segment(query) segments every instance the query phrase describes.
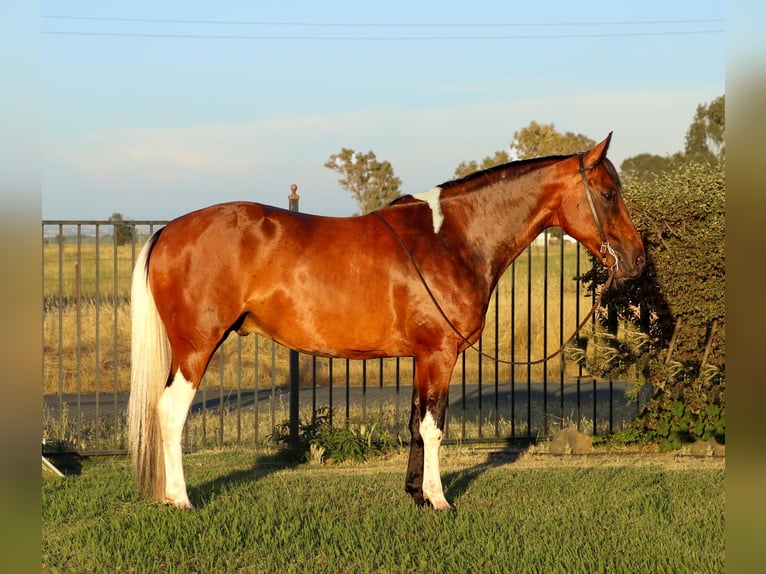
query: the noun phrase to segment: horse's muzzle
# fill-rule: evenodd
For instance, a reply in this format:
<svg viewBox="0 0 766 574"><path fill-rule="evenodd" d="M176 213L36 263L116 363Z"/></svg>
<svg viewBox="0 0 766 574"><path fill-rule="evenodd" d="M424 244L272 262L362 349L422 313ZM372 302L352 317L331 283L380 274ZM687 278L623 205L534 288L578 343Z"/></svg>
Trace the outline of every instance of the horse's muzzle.
<svg viewBox="0 0 766 574"><path fill-rule="evenodd" d="M646 262L646 257L643 250L629 256L621 256L616 270L615 277L619 279L628 279L638 277L644 269Z"/></svg>

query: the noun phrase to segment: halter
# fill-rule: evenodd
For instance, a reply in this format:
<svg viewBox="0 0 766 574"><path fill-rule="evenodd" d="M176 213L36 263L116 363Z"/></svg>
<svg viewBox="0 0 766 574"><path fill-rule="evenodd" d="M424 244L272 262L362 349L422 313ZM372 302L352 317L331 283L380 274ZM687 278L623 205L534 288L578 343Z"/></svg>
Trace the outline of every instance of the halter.
<svg viewBox="0 0 766 574"><path fill-rule="evenodd" d="M584 153L578 153L579 163L579 171L581 175L589 205L600 236L601 241L600 252L605 262L608 254L613 256L614 263L610 268L610 272L616 272L619 267L619 261L616 253L609 243L604 232L594 204L591 191L587 179L586 172L595 168L599 162L589 166L584 166Z"/></svg>
<svg viewBox="0 0 766 574"><path fill-rule="evenodd" d="M372 212L388 229L397 240L411 263L432 301L441 315L450 327L468 346L484 357L507 365L532 365L544 363L562 353L567 345L575 338L590 319L601 304L603 295L611 286L618 268L618 261L617 254L609 244L596 211L587 179L586 172L595 168L599 162L589 166L584 166L583 153L578 154L580 166L579 170L581 175L592 214L600 235L601 241L600 252L606 262L607 253L613 256L615 263L610 267L608 276L591 309L572 334L562 345L559 349L545 357L534 361L509 361L494 357L480 350L461 333L447 315L434 295L407 245L390 223L376 210Z"/></svg>

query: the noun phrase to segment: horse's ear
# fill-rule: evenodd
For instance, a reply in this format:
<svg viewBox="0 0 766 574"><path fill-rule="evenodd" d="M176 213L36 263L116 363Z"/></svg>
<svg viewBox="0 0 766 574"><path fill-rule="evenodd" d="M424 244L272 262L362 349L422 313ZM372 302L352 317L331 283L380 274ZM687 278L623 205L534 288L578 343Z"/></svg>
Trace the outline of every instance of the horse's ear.
<svg viewBox="0 0 766 574"><path fill-rule="evenodd" d="M594 166L601 162L606 156L607 152L612 136L612 132L609 132L608 136L591 150L585 153L584 160L584 164L587 166Z"/></svg>

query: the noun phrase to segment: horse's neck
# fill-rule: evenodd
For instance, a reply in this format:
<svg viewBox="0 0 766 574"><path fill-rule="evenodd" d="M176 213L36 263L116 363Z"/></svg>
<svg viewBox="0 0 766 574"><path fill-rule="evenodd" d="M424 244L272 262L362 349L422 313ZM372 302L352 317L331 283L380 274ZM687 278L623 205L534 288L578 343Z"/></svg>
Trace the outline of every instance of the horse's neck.
<svg viewBox="0 0 766 574"><path fill-rule="evenodd" d="M492 290L502 274L516 257L528 247L537 235L550 226L552 214L546 202L541 199L542 188L538 183L531 184L521 178L508 182L497 182L463 197L454 202L447 199L443 208L447 211L452 211L466 222L465 231L465 241L485 263L485 278Z"/></svg>

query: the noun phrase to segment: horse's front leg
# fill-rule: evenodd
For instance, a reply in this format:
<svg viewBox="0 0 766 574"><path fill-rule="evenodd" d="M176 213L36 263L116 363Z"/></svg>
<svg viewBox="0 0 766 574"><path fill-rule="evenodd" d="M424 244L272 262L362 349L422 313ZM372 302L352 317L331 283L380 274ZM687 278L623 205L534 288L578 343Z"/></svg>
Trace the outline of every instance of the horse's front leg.
<svg viewBox="0 0 766 574"><path fill-rule="evenodd" d="M411 438L410 454L407 472L405 488L413 497L417 504L422 505L427 501L437 510L448 510L453 508L445 498L440 475L439 453L442 440L448 397L449 383L455 362L455 357L448 359L417 360L410 424Z"/></svg>
<svg viewBox="0 0 766 574"><path fill-rule="evenodd" d="M442 440L447 401L447 392L442 396L430 403L420 424L420 432L423 443L423 484L422 488L423 496L436 510L449 510L453 508L445 498L440 475L440 468L439 453Z"/></svg>
<svg viewBox="0 0 766 574"><path fill-rule="evenodd" d="M411 495L418 506L422 506L426 503L423 493L423 488L424 445L420 430L421 419L417 385L413 384L413 393L409 426L411 437L408 464L405 483L405 491Z"/></svg>

